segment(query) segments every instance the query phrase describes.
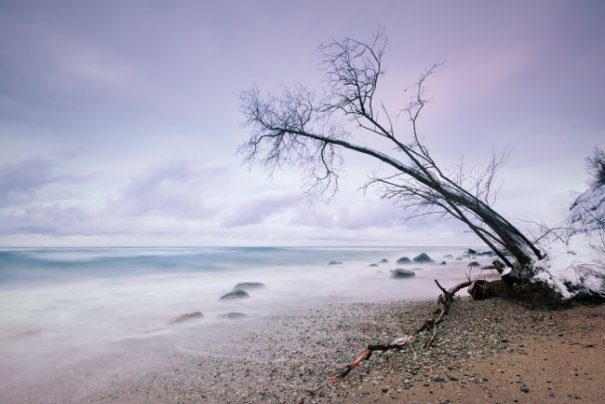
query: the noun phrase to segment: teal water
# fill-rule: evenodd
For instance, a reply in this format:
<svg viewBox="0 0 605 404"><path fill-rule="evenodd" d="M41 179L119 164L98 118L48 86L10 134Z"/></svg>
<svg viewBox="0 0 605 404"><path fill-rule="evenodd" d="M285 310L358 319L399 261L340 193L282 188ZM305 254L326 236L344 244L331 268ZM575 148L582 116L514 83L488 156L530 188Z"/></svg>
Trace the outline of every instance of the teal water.
<svg viewBox="0 0 605 404"><path fill-rule="evenodd" d="M391 257L395 254L412 255L422 252L436 252L439 257L444 250L463 251L462 247L457 249L438 247L272 247L197 247L98 248L26 248L0 249L0 284L20 282L64 281L101 277L140 276L155 274L201 273L207 271L228 271L259 268L282 267L286 270L290 267L320 265L333 261L345 262L376 262L385 257Z"/></svg>

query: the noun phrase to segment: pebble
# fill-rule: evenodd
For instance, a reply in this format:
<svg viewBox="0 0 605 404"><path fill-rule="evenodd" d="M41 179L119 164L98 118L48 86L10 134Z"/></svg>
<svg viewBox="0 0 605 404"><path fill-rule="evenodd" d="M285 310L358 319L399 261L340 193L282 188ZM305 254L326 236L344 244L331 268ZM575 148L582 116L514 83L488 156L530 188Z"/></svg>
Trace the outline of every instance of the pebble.
<svg viewBox="0 0 605 404"><path fill-rule="evenodd" d="M304 391L314 388L325 382L327 377L348 364L369 344L388 343L394 336L414 333L420 320L426 319L436 307L434 302L409 304L403 305L398 302L382 304L363 303L330 305L295 314L277 314L265 319L253 319L246 323L246 330L204 347L204 352L189 356L183 355L169 369L179 367L180 371L172 376L157 371L162 379L142 378L126 381L119 387L114 387L116 395L122 402L135 397L134 389L148 390L151 397L158 395L158 402L163 399L190 402L298 402L310 403L314 400L322 402L383 401L396 392L403 392L395 401L434 390L434 403L445 381L456 382L458 388L470 385L464 381L471 381L474 388L489 380L482 374L475 373L463 360L467 355L473 359L491 356L524 345L516 336L527 334L530 323L534 333L547 326L545 321L535 322L514 304L504 303L462 301L456 302L440 329L432 349L424 349L425 335L415 338L403 351L392 351L388 357L378 354L363 363L337 384L326 386L312 397ZM500 321L472 321L484 318L490 312L489 318L497 317ZM524 383L518 389L523 393L530 391ZM196 388L191 397L185 396L191 387ZM438 402L445 404L451 400L441 397ZM491 341L508 342L494 345ZM505 370L497 369L497 373L504 374ZM201 400L202 391L206 398Z"/></svg>

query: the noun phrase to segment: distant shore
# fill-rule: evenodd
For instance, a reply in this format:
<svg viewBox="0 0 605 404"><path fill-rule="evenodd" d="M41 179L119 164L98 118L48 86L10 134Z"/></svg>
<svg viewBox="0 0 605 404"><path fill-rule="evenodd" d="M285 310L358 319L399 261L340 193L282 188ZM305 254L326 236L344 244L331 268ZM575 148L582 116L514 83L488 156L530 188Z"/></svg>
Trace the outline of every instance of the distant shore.
<svg viewBox="0 0 605 404"><path fill-rule="evenodd" d="M358 355L368 344L389 342L394 337L412 332L436 307L434 302L405 303L401 302L321 305L301 313L276 315L260 320L242 324L244 329L201 353L180 352L163 366L117 381L92 394L78 396L86 401L123 403L268 402L406 402L410 403L559 402L602 402L605 379L605 306L579 307L564 311L529 310L499 299L477 302L463 299L455 303L431 350L422 349L423 336L404 350L375 356L351 372L347 378L326 386L311 395L308 391L317 388Z"/></svg>

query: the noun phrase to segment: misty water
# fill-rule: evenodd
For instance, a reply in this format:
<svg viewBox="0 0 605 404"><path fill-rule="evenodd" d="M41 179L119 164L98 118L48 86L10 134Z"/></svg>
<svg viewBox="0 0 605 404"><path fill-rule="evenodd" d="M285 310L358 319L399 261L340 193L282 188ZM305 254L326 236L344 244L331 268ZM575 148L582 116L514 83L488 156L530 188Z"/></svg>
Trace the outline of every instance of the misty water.
<svg viewBox="0 0 605 404"><path fill-rule="evenodd" d="M21 390L29 390L34 398L36 387L70 383L76 384L97 383L154 365L158 358L165 360L167 351L208 352L216 342L234 335L259 319L280 311L295 312L318 304L352 302L409 301L437 297L438 291L433 281L437 278L448 287L467 277L469 260L462 247L307 248L112 248L0 249L0 362L0 391L8 397L27 397ZM219 300L222 295L232 290L237 282L262 282L266 287L249 291L250 297L245 299ZM395 265L396 260L402 256L413 257L422 252L429 254L436 262L447 261L447 265L429 264ZM415 269L416 277L409 279L392 279L390 270L398 267ZM170 321L181 314L202 311L203 317L172 325ZM235 321L224 315L243 312L247 317ZM390 263L370 267L384 258ZM462 259L443 258L448 254ZM336 265L327 265L331 261L342 262Z"/></svg>

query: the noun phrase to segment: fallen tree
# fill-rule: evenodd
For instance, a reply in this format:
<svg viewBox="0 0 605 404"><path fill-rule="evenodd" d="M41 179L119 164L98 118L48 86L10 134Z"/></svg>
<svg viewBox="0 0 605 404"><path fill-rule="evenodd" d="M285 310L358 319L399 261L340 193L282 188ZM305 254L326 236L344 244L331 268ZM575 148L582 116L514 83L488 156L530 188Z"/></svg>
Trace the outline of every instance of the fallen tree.
<svg viewBox="0 0 605 404"><path fill-rule="evenodd" d="M437 316L419 328L416 334L431 329L432 333L425 346L430 347L457 291L469 286L472 298L484 298L496 295L522 300L535 300L557 304L567 297L559 282L548 274L547 257L540 247L518 228L493 208L494 199L492 189L496 173L508 154L493 155L486 169L477 176L465 170L462 164L449 171L441 167L421 140L419 121L427 102L424 90L425 82L439 66L430 67L407 91L412 94L408 104L394 115L378 98L379 81L384 74L383 58L386 41L379 31L368 44L348 37L321 47L327 85L326 94L319 98L302 85L279 95L263 95L256 87L241 94L242 110L251 133L247 142L239 148L249 163L259 163L271 171L285 166L298 167L306 178L311 178L307 189L313 193L337 192L338 186L338 168L343 160L343 151L357 153L378 161L391 172L386 175L373 175L363 189L374 189L383 198L394 200L405 209L413 209L415 214L438 214L453 218L465 224L505 265L496 267L503 277L498 283L470 280L447 290L437 283L442 292L439 299L441 308ZM339 377L343 377L374 352L402 348L412 335L387 344L370 346L351 364L341 372ZM396 118L401 114L406 114L411 131L406 139L396 131Z"/></svg>

